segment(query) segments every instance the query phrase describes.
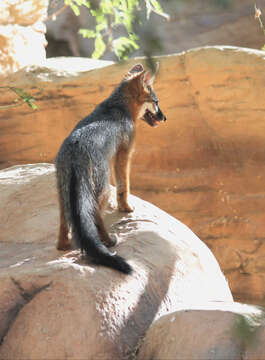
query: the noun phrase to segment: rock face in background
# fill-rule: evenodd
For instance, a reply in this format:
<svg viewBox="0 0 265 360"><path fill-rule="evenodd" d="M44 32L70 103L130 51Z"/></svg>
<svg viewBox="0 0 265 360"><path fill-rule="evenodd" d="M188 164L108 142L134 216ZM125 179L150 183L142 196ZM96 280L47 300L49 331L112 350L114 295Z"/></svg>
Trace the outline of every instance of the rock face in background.
<svg viewBox="0 0 265 360"><path fill-rule="evenodd" d="M58 206L53 165L37 164L14 167L0 171L0 214L1 222L0 245L0 358L5 360L24 359L30 360L41 359L128 359L150 325L152 321L171 311L181 310L189 304L196 306L200 303L233 301L228 285L213 254L186 226L153 205L132 196L129 200L136 210L130 214L122 214L115 210L107 211L105 219L108 231L118 235L119 243L114 249L128 260L134 269L132 276L122 275L116 271L99 266L95 266L81 258L79 251L58 252L55 247L58 230Z"/></svg>
<svg viewBox="0 0 265 360"><path fill-rule="evenodd" d="M21 0L14 1L12 0L1 0L0 5L0 75L13 72L29 64L37 64L46 58L45 46L46 42L45 33L46 29L43 22L47 14L48 0Z"/></svg>
<svg viewBox="0 0 265 360"><path fill-rule="evenodd" d="M260 49L264 46L265 42L264 33L260 28L257 20L254 19L254 4L252 0L202 0L176 1L160 2L171 15L170 23L157 17L154 25L154 29L160 36L164 45L163 53L168 54L176 52L185 51L192 48L210 45L229 45ZM265 7L265 2L262 0L256 3L264 13Z"/></svg>
<svg viewBox="0 0 265 360"><path fill-rule="evenodd" d="M166 21L164 17L152 14L150 20L141 30L140 42L145 42L143 34L147 37L155 34L160 40L162 47L160 54L171 54L197 47L209 45L227 45L238 46L261 49L265 43L264 33L260 28L258 22L254 17L254 0L249 0L170 0L160 2L164 11L170 15L170 21ZM48 57L60 56L86 56L90 57L94 49L93 41L89 39L85 39L77 33L79 28L83 28L90 27L93 22L89 16L87 9L83 7L80 16L76 17L71 9L67 8L57 16L56 21L49 20L47 23L47 37L48 41L47 54ZM49 15L63 7L63 0L49 0ZM103 59L113 60L115 57L109 50L104 54ZM264 12L265 10L265 4L264 0L259 0L256 5ZM142 55L142 48L134 56Z"/></svg>
<svg viewBox="0 0 265 360"><path fill-rule="evenodd" d="M160 100L161 108L169 120L154 130L144 123L139 124L136 149L132 163L132 192L150 201L185 223L212 249L228 279L235 297L243 301L263 302L265 295L265 239L264 234L265 212L265 196L264 192L265 158L264 53L244 49L214 47L198 49L174 56L159 58L160 70L155 87ZM19 71L6 80L8 84L22 86L36 97L39 110L33 111L26 106L0 111L0 156L2 168L19 163L52 162L59 147L74 125L110 93L135 61L120 65L113 65L87 72L85 71L94 66L93 62L76 58L75 62L58 60L57 69L50 59L46 67L34 67ZM1 91L1 106L12 102L12 94Z"/></svg>

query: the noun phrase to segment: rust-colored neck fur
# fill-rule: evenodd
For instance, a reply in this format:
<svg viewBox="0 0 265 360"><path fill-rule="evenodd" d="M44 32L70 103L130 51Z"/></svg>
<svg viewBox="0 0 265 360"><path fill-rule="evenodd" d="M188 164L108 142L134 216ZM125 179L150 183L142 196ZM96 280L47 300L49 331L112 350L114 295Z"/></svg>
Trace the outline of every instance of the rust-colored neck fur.
<svg viewBox="0 0 265 360"><path fill-rule="evenodd" d="M130 112L132 116L134 122L138 121L137 120L141 115L141 113L142 107L146 100L147 96L147 94L145 90L140 77L136 77L134 78L126 81L125 84L124 93L127 105Z"/></svg>

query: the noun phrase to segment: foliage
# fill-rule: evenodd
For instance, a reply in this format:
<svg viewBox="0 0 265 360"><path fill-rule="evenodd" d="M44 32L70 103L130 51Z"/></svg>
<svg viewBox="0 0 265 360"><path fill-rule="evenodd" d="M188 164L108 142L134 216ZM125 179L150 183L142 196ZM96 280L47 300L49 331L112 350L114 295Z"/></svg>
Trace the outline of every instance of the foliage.
<svg viewBox="0 0 265 360"><path fill-rule="evenodd" d="M257 7L255 3L254 7L255 11L255 20L256 18L259 22L260 27L264 34L265 36L265 30L261 16L262 14L261 10L258 8ZM265 51L265 44L262 48L263 51Z"/></svg>
<svg viewBox="0 0 265 360"><path fill-rule="evenodd" d="M259 310L252 313L244 314L238 314L232 328L232 335L235 342L239 340L241 344L245 350L249 345L254 345L261 327L264 324L265 314L264 308L255 305L256 310Z"/></svg>
<svg viewBox="0 0 265 360"><path fill-rule="evenodd" d="M31 95L21 88L14 87L8 86L1 86L0 88L9 90L16 94L16 97L13 104L0 106L0 109L6 109L19 106L24 103L25 103L34 110L38 109L37 105L33 102L35 101L33 97Z"/></svg>
<svg viewBox="0 0 265 360"><path fill-rule="evenodd" d="M70 6L71 8L77 16L80 14L80 6L84 6L88 9L94 20L94 24L88 29L79 29L82 36L86 38L94 39L94 50L92 57L96 59L100 58L106 50L110 50L114 52L119 60L127 59L130 54L139 48L139 37L135 30L135 27L140 25L145 21L149 21L151 13L155 13L168 19L169 19L169 16L163 12L162 8L158 0L89 0L64 0L66 5ZM117 30L121 31L123 35L117 35ZM146 14L143 18L142 14Z"/></svg>

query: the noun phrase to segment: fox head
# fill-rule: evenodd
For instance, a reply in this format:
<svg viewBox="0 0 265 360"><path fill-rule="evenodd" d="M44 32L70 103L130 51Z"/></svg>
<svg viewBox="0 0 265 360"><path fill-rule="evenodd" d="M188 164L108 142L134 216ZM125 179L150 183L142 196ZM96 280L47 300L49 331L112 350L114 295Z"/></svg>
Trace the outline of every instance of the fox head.
<svg viewBox="0 0 265 360"><path fill-rule="evenodd" d="M156 94L153 88L154 79L158 70L158 62L155 74L153 74L149 71L145 71L141 64L137 64L132 67L127 74L125 78L126 83L128 84L127 89L128 89L127 96L129 104L133 117L142 119L150 125L150 126L155 127L162 121L166 121L166 118L160 109L158 99Z"/></svg>

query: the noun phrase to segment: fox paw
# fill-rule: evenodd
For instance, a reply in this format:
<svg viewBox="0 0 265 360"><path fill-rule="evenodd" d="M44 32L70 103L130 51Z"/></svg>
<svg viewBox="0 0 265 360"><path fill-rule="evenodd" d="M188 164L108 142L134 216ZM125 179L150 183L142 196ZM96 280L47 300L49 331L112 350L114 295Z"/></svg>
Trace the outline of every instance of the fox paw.
<svg viewBox="0 0 265 360"><path fill-rule="evenodd" d="M71 244L70 243L60 244L58 243L56 246L57 250L64 251L69 250L71 248Z"/></svg>
<svg viewBox="0 0 265 360"><path fill-rule="evenodd" d="M119 203L118 208L120 212L124 212L129 213L134 211L134 208L127 204L120 204Z"/></svg>
<svg viewBox="0 0 265 360"><path fill-rule="evenodd" d="M109 235L108 239L104 241L103 242L106 247L110 247L115 246L118 242L118 236L116 234L112 234L110 235Z"/></svg>

